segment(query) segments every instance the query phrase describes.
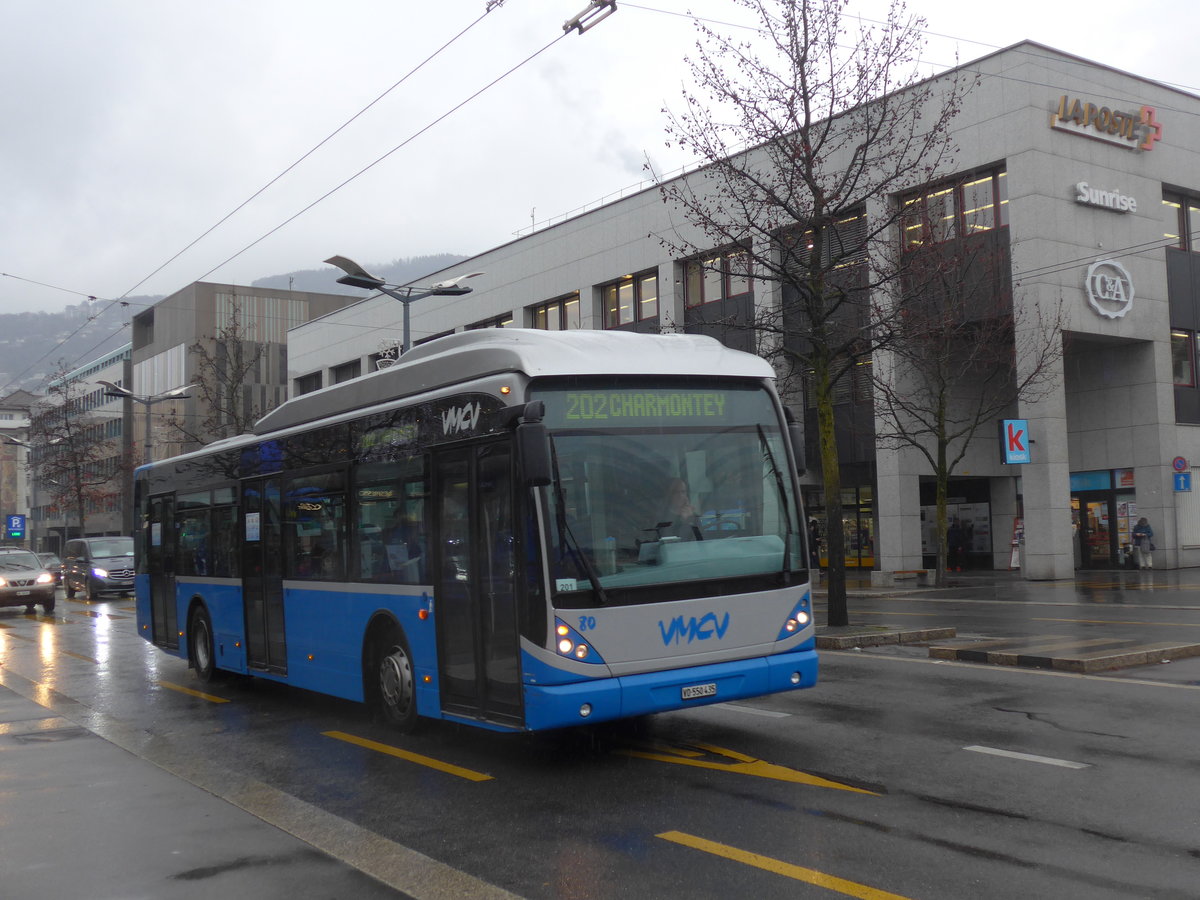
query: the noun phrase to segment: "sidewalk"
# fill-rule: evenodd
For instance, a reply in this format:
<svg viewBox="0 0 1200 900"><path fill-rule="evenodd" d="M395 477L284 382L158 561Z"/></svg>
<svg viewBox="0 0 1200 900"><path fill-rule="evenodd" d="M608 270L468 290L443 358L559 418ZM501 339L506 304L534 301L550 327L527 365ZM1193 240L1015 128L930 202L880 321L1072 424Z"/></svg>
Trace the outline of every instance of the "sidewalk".
<svg viewBox="0 0 1200 900"><path fill-rule="evenodd" d="M856 603L925 598L947 602L944 625L916 627L881 623L878 617L841 627L817 626L817 647L827 651L909 644L928 647L929 658L998 665L1051 669L1088 674L1194 659L1189 671L1200 673L1200 641L1191 634L1167 641L1147 638L1146 630L1168 628L1168 623L1141 622L1110 618L1087 624L1104 626L1104 630L1070 638L1056 632L1037 637L996 634L963 636L951 597L966 602L1012 603L1014 610L1030 602L1072 606L1087 600L1090 605L1104 604L1105 610L1130 609L1129 598L1200 614L1200 569L1142 571L1132 570L1077 571L1072 580L1036 582L1023 579L1019 571L988 571L949 573L947 587L938 588L909 580L891 587L873 586L869 572L847 572L847 593L852 619ZM814 605L821 605L828 592L824 582L814 589ZM1025 613L1019 615L1021 627L1029 627ZM1185 625L1200 625L1200 620Z"/></svg>
<svg viewBox="0 0 1200 900"><path fill-rule="evenodd" d="M234 805L126 750L6 687L0 686L0 894L7 900L41 900L45 898L110 900L234 897L392 898L404 895Z"/></svg>

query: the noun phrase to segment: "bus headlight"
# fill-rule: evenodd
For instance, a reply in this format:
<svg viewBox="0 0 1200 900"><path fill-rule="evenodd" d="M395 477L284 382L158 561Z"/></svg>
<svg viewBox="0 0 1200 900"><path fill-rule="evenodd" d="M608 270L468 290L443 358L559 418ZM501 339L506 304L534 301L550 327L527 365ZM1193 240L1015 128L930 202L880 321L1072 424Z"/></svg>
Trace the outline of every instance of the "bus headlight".
<svg viewBox="0 0 1200 900"><path fill-rule="evenodd" d="M809 594L805 593L801 598L791 613L785 621L776 640L783 640L799 633L809 626L812 621L812 617Z"/></svg>
<svg viewBox="0 0 1200 900"><path fill-rule="evenodd" d="M563 656L579 661L595 664L603 664L603 660L590 644L577 632L560 619L555 619L556 646L558 653Z"/></svg>

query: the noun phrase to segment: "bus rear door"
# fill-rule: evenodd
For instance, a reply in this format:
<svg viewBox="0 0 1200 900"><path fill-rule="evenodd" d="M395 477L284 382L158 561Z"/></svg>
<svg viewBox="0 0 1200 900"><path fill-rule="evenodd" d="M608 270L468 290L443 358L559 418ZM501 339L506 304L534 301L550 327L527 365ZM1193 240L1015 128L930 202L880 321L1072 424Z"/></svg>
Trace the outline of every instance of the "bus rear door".
<svg viewBox="0 0 1200 900"><path fill-rule="evenodd" d="M242 485L243 535L243 575L242 584L246 631L247 660L249 668L280 674L287 673L286 643L283 600L281 519L280 514L280 482L277 477L248 481Z"/></svg>
<svg viewBox="0 0 1200 900"><path fill-rule="evenodd" d="M442 708L445 712L518 726L522 720L515 585L512 454L508 442L490 442L483 445L446 451L435 455L434 570Z"/></svg>
<svg viewBox="0 0 1200 900"><path fill-rule="evenodd" d="M173 495L150 497L147 524L150 532L144 536L150 576L151 613L153 641L156 645L173 649L179 647L175 568L175 532L174 511L175 499Z"/></svg>

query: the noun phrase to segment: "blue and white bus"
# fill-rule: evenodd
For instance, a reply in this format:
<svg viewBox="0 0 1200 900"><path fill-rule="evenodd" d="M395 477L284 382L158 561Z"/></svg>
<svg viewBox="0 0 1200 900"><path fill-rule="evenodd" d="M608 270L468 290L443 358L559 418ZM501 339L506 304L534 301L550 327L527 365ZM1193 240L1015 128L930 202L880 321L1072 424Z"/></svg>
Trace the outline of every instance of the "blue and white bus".
<svg viewBox="0 0 1200 900"><path fill-rule="evenodd" d="M811 687L817 668L804 519L799 501L797 431L775 393L769 364L700 336L492 329L455 334L416 347L390 368L292 399L261 419L254 431L136 471L138 632L167 652L186 659L203 682L227 672L250 675L371 704L402 730L426 716L508 731L551 729Z"/></svg>

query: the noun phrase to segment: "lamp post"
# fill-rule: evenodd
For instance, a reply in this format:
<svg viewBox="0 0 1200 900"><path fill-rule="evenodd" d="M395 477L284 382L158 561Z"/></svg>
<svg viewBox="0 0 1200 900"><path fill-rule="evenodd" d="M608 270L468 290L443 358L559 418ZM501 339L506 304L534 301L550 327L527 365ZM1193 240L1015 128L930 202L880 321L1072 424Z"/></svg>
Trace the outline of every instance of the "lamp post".
<svg viewBox="0 0 1200 900"><path fill-rule="evenodd" d="M184 399L189 396L187 392L198 385L190 384L158 394L147 396L142 396L135 394L128 389L100 379L98 383L104 387L106 396L119 397L131 402L141 404L144 408L145 423L144 428L144 455L143 463L148 464L152 461L151 442L151 408L154 404L168 400ZM126 424L129 424L129 417L126 417Z"/></svg>
<svg viewBox="0 0 1200 900"><path fill-rule="evenodd" d="M337 283L370 290L376 290L403 303L403 326L402 355L410 349L410 303L429 296L458 296L473 292L471 287L459 284L465 280L485 273L477 272L438 282L427 288L389 285L382 279L367 272L357 263L343 256L334 256L324 261L343 270L347 274L337 279Z"/></svg>

